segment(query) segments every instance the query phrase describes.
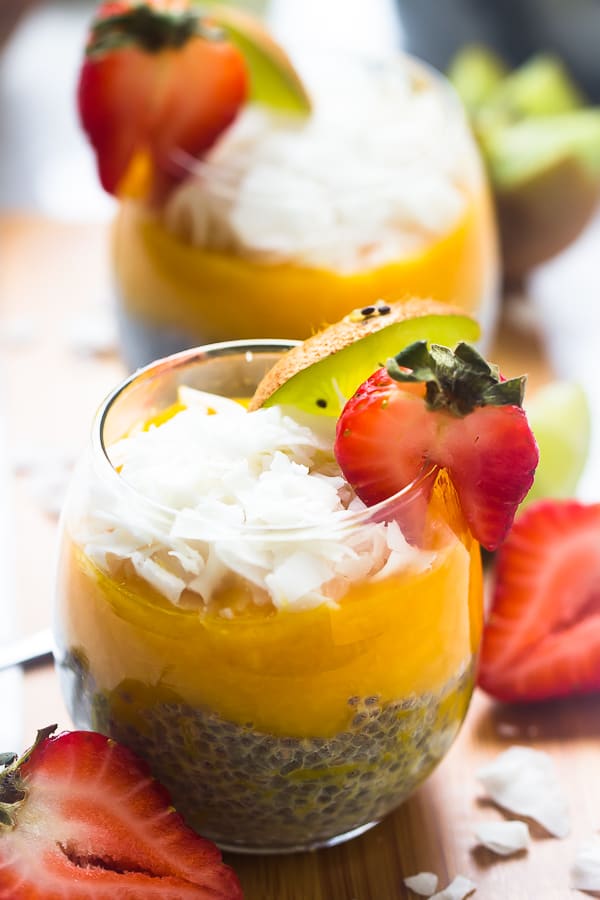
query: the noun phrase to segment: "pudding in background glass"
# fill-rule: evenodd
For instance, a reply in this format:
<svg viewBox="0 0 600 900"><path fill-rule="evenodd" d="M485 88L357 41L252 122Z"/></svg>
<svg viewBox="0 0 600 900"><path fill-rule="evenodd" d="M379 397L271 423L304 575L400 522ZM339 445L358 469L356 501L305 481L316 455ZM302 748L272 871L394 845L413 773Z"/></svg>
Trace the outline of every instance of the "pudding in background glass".
<svg viewBox="0 0 600 900"><path fill-rule="evenodd" d="M122 202L113 231L113 260L124 354L132 368L191 345L271 334L299 340L358 307L411 294L456 304L479 318L486 336L492 331L496 309L498 276L495 227L481 164L460 104L441 75L406 56L374 62L349 58L331 59L307 56L299 68L314 106L308 115L283 115L256 104L247 104L200 163L180 154L176 163L186 168L186 176L156 208L134 200Z"/></svg>
<svg viewBox="0 0 600 900"><path fill-rule="evenodd" d="M360 833L404 800L441 760L457 734L469 702L482 620L482 586L478 546L467 529L450 481L434 467L397 495L366 509L341 476L331 450L331 419L310 417L276 406L247 412L242 402L288 345L284 341L236 342L192 351L159 362L131 378L106 401L95 422L91 446L74 479L64 514L57 614L58 666L66 702L76 726L103 731L140 753L172 794L174 804L194 828L224 847L245 852L283 852L330 844Z"/></svg>

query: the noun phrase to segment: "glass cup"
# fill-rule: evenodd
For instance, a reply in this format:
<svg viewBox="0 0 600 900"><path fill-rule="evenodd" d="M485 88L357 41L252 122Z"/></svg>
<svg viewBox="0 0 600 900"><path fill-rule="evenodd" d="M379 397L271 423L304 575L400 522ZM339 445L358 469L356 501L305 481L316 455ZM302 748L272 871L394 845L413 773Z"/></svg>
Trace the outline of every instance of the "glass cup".
<svg viewBox="0 0 600 900"><path fill-rule="evenodd" d="M396 300L412 294L454 304L478 318L486 335L492 331L497 308L498 274L495 224L486 181L477 150L460 103L443 76L411 57L399 56L376 62L348 57L329 59L300 53L298 65L315 103L309 118L286 117L249 105L203 162L177 158L172 163L185 169L185 178L159 208L130 200L121 204L113 229L112 256L124 358L133 368L193 345L262 335L302 340L319 328L379 299Z"/></svg>
<svg viewBox="0 0 600 900"><path fill-rule="evenodd" d="M227 564L212 587L210 604L187 586L174 602L161 587L159 574L169 568L187 578L174 556L184 559L185 549L173 536L179 511L159 505L123 478L111 462L115 442L141 425L160 424L176 410L180 384L239 400L251 396L260 378L290 344L281 340L215 345L178 354L133 375L108 398L96 416L90 448L76 470L63 517L56 618L57 664L66 703L76 726L101 731L139 753L172 794L173 803L194 828L226 849L241 852L284 852L330 845L361 833L402 802L441 760L456 737L469 703L482 622L482 584L479 549L466 527L452 487L444 473L432 468L402 492L377 505L307 527L260 528L191 518L190 548ZM323 585L324 601L307 603L300 587L296 603L274 605L265 589L229 559L257 549L284 559L320 556L324 547L367 562L362 571ZM373 565L370 548L394 533L404 552ZM114 538L124 528L131 541L130 554L116 556Z"/></svg>

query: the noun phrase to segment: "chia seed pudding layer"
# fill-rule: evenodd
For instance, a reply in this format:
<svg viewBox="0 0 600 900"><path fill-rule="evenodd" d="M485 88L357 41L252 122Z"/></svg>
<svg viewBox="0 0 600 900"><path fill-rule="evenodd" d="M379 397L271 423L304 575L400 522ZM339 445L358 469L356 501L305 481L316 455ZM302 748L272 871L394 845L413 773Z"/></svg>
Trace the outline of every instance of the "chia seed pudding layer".
<svg viewBox="0 0 600 900"><path fill-rule="evenodd" d="M250 722L241 725L224 719L216 713L171 700L153 703L146 699L151 688L129 679L108 693L96 690L81 654L71 653L59 664L73 718L79 727L93 728L125 744L146 760L152 771L171 793L173 803L189 824L205 836L230 848L251 848L275 851L320 845L367 822L377 820L402 803L444 756L457 734L465 714L473 687L473 666L452 678L437 692L414 694L381 704L379 696L348 697L349 726L332 738L279 736L257 731Z"/></svg>

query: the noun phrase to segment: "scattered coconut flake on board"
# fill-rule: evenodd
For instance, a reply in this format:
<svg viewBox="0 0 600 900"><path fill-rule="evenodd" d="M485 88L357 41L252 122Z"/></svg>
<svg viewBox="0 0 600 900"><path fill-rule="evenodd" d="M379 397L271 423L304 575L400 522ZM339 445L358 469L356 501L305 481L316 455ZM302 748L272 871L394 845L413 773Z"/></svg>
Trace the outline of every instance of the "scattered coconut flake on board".
<svg viewBox="0 0 600 900"><path fill-rule="evenodd" d="M503 856L507 856L520 851L528 847L530 838L528 826L524 822L513 820L509 821L497 821L481 822L476 825L474 832L477 842L493 852Z"/></svg>
<svg viewBox="0 0 600 900"><path fill-rule="evenodd" d="M493 761L479 770L477 776L490 798L501 807L514 813L531 818L543 826L550 834L561 838L568 835L570 828L567 804L560 786L553 761L547 753L529 748L516 745L503 752Z"/></svg>
<svg viewBox="0 0 600 900"><path fill-rule="evenodd" d="M83 356L99 356L116 352L118 345L117 327L113 311L109 308L100 307L88 310L80 315L74 316L68 323L66 334L69 345L75 352Z"/></svg>
<svg viewBox="0 0 600 900"><path fill-rule="evenodd" d="M429 897L436 891L438 883L438 876L433 873L427 872L421 872L415 875L407 877L403 879L405 885L413 892L422 896Z"/></svg>
<svg viewBox="0 0 600 900"><path fill-rule="evenodd" d="M441 891L431 896L430 900L463 900L477 890L477 885L469 879L459 874L448 886Z"/></svg>
<svg viewBox="0 0 600 900"><path fill-rule="evenodd" d="M0 344L12 348L17 348L25 346L33 341L36 335L36 326L35 322L32 318L24 316L14 316L3 323L0 327Z"/></svg>
<svg viewBox="0 0 600 900"><path fill-rule="evenodd" d="M54 517L60 514L76 459L74 454L61 448L30 443L21 445L13 451L11 458L13 472L17 475L26 477L28 489L43 512Z"/></svg>
<svg viewBox="0 0 600 900"><path fill-rule="evenodd" d="M573 889L590 892L600 892L600 840L595 838L580 845L570 872L571 878L570 884Z"/></svg>
<svg viewBox="0 0 600 900"><path fill-rule="evenodd" d="M10 456L12 469L15 475L34 475L49 468L59 468L72 469L77 459L76 454L64 448L32 442L28 442L16 446Z"/></svg>

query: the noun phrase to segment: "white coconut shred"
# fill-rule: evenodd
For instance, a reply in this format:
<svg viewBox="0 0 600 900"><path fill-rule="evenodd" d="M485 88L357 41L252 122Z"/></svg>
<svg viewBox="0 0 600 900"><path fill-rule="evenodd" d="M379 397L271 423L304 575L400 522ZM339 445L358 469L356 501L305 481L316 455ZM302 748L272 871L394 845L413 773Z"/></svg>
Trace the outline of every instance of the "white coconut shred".
<svg viewBox="0 0 600 900"><path fill-rule="evenodd" d="M354 581L387 576L397 570L423 571L431 566L437 554L420 550L406 541L397 522L348 527L356 512L364 507L341 476L331 452L331 442L275 407L248 412L238 403L187 389L179 396L188 406L159 426L139 430L109 447L109 456L120 477L94 479L86 515L79 520L73 536L88 557L106 572L127 560L139 576L175 604L183 601L207 605L232 573L251 587L252 602L300 610L324 604L334 605Z"/></svg>
<svg viewBox="0 0 600 900"><path fill-rule="evenodd" d="M164 212L166 228L192 245L229 252L263 262L287 262L348 273L373 268L417 252L452 229L464 212L471 182L478 177L476 159L460 109L451 95L422 73L415 87L415 74L402 58L377 65L346 59L342 61L309 60L302 70L314 104L309 116L285 117L263 107L248 105L208 155L172 195Z"/></svg>

